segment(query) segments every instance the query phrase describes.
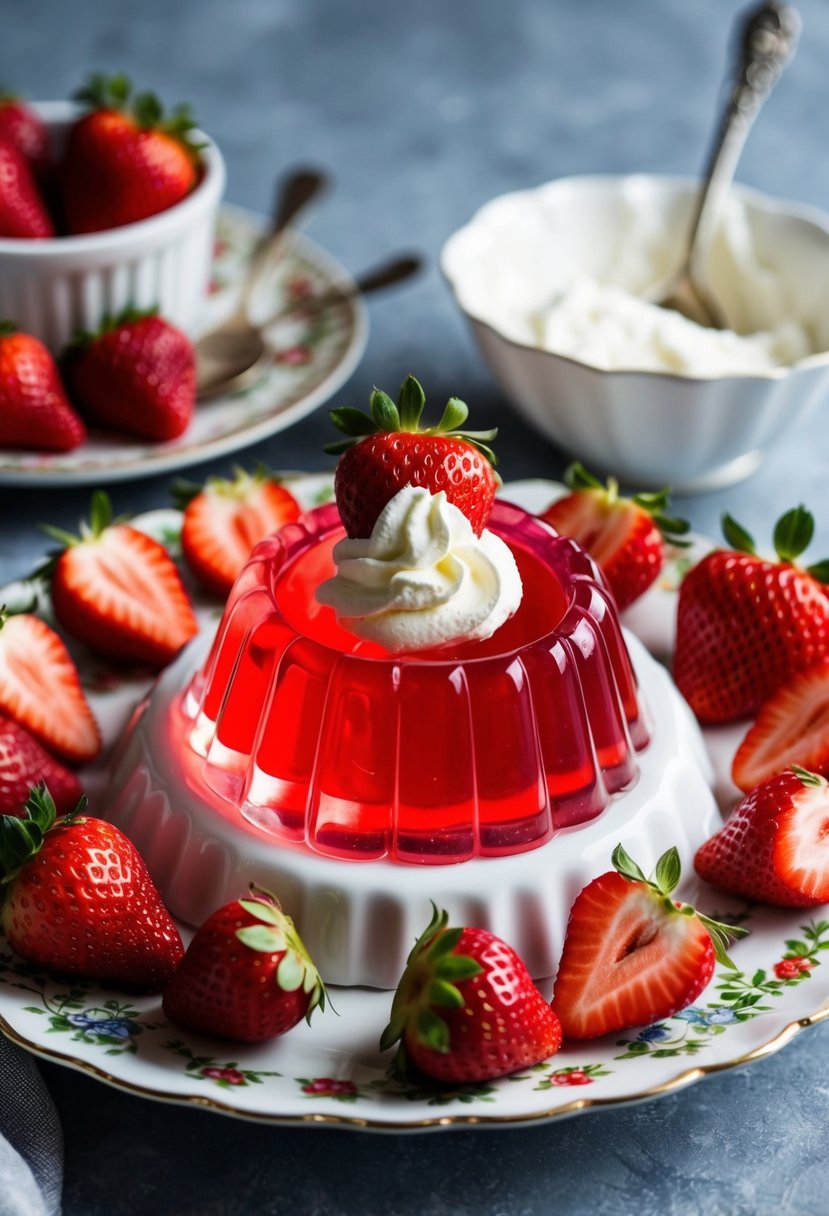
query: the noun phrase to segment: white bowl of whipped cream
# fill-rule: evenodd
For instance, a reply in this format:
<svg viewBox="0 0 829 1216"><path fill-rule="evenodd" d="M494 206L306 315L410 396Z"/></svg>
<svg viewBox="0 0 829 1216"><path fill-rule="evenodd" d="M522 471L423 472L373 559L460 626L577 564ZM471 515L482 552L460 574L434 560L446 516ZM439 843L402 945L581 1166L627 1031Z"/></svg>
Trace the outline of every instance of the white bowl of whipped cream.
<svg viewBox="0 0 829 1216"><path fill-rule="evenodd" d="M597 470L604 470L644 486L670 484L680 493L715 489L751 475L782 432L800 423L829 390L829 308L825 305L829 271L829 215L733 186L723 219L699 272L727 321L727 330L706 329L644 300L650 286L662 282L681 259L697 183L688 179L634 175L563 178L535 189L505 194L488 203L445 243L441 266L498 383L515 406L550 440Z"/></svg>

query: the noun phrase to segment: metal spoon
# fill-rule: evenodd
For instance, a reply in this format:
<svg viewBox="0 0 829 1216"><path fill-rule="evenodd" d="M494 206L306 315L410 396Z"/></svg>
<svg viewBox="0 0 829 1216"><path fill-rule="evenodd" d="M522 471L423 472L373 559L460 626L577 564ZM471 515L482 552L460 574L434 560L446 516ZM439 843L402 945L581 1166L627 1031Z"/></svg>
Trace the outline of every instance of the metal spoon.
<svg viewBox="0 0 829 1216"><path fill-rule="evenodd" d="M679 270L649 290L643 297L664 308L671 309L706 327L725 328L726 324L720 308L713 302L695 270L709 246L719 220L746 138L762 106L785 67L794 55L801 27L799 13L787 3L773 2L763 4L749 13L741 30L739 41L740 54L737 77L698 192L684 257Z"/></svg>
<svg viewBox="0 0 829 1216"><path fill-rule="evenodd" d="M197 396L214 395L216 385L221 385L230 377L241 374L263 355L264 345L261 328L250 320L250 308L260 286L287 251L300 228L302 220L307 220L312 202L319 199L329 188L330 178L315 170L302 169L295 172L277 186L277 194L271 230L254 252L243 283L236 309L219 326L200 337L195 343Z"/></svg>
<svg viewBox="0 0 829 1216"><path fill-rule="evenodd" d="M404 281L416 275L423 267L423 259L417 255L402 255L382 263L359 276L350 289L332 288L318 296L311 296L290 305L276 316L271 318L255 331L259 338L259 353L255 360L221 380L216 380L198 389L199 400L207 399L239 390L252 383L272 364L273 354L262 333L282 319L289 319L295 312L312 315L331 307L344 304L360 295L366 295Z"/></svg>

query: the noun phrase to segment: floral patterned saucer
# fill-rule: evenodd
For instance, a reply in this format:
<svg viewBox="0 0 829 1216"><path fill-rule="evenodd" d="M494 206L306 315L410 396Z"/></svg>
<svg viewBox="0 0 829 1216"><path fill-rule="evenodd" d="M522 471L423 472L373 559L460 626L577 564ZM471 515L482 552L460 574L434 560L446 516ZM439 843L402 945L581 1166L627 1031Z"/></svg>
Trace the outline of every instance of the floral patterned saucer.
<svg viewBox="0 0 829 1216"><path fill-rule="evenodd" d="M93 431L86 442L73 452L56 454L16 452L0 449L0 485L82 485L133 479L175 470L241 449L289 427L329 399L354 371L366 345L368 326L366 309L359 295L353 295L353 281L332 257L301 235L285 254L282 265L269 289L274 292L273 314L280 317L267 331L274 351L273 364L254 383L236 392L198 403L192 422L183 436L170 442L153 444ZM232 311L238 287L261 229L261 221L241 208L223 207L217 223L212 282L202 328L208 331ZM323 310L302 310L303 300L332 291L342 291L342 301Z"/></svg>
<svg viewBox="0 0 829 1216"><path fill-rule="evenodd" d="M746 904L704 888L695 898L708 915L748 926L751 935L732 946L736 971L720 968L698 1002L674 1017L638 1030L566 1047L551 1060L507 1078L481 1085L441 1088L404 1082L389 1072L390 1053L380 1053L377 1040L388 1018L391 994L364 989L334 989L331 994L336 1013L329 1009L272 1043L254 1047L232 1045L180 1030L164 1019L159 997L138 997L79 980L46 975L17 959L0 936L0 1031L37 1055L73 1067L132 1093L265 1122L346 1126L369 1130L413 1130L534 1123L672 1092L714 1072L748 1063L782 1048L802 1029L829 1017L829 906L808 912L774 910ZM110 746L118 737L132 707L148 686L145 674L120 675L78 654L86 690ZM659 584L626 620L658 654L669 650L677 584L688 558L676 552ZM505 486L503 493L532 511L543 508L562 488L550 482L532 481ZM134 521L176 550L180 515L165 509ZM332 491L329 477L298 477L288 483L305 506L325 501ZM216 602L200 599L196 609L205 625L220 613ZM87 773L93 812L102 782L101 770ZM9 604L32 590L17 584L2 593ZM724 751L721 737L713 750Z"/></svg>

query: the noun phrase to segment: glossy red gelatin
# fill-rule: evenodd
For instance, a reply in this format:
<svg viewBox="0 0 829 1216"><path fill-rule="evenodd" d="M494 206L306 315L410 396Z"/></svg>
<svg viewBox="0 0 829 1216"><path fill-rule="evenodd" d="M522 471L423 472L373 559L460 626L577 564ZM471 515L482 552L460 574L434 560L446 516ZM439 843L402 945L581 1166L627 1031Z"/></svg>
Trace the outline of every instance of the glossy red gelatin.
<svg viewBox="0 0 829 1216"><path fill-rule="evenodd" d="M524 851L545 843L557 829L582 823L600 814L610 795L632 784L637 774L635 752L648 742L634 675L612 602L592 560L577 546L519 508L498 501L488 526L510 545L525 588L519 611L489 640L400 656L356 638L338 625L332 609L316 604L315 589L334 572L331 548L343 534L335 506L319 507L258 545L231 592L210 656L183 696L191 746L204 757L204 780L211 789L236 802L244 815L286 843L345 858L437 863Z"/></svg>

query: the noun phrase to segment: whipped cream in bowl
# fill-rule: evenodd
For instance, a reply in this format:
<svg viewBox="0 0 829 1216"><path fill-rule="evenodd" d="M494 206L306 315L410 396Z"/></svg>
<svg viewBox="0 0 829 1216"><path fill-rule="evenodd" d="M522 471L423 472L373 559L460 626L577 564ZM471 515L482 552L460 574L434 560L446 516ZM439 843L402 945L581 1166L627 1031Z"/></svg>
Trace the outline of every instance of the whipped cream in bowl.
<svg viewBox="0 0 829 1216"><path fill-rule="evenodd" d="M486 528L478 538L466 516L440 492L433 495L426 487L405 486L389 501L377 520L370 538L340 540L332 551L338 573L317 587L317 602L334 609L339 623L355 635L383 646L388 652L431 650L457 641L486 640L518 610L522 595L522 583L514 557L505 542Z"/></svg>
<svg viewBox="0 0 829 1216"><path fill-rule="evenodd" d="M698 186L694 180L638 174L565 178L491 200L444 244L440 264L501 391L531 424L571 456L641 488L671 485L676 493L709 491L749 477L779 438L808 418L829 391L829 317L822 294L829 268L829 215L734 185L722 222L699 273L730 329L709 331L647 301L652 285L663 282L681 258Z"/></svg>

